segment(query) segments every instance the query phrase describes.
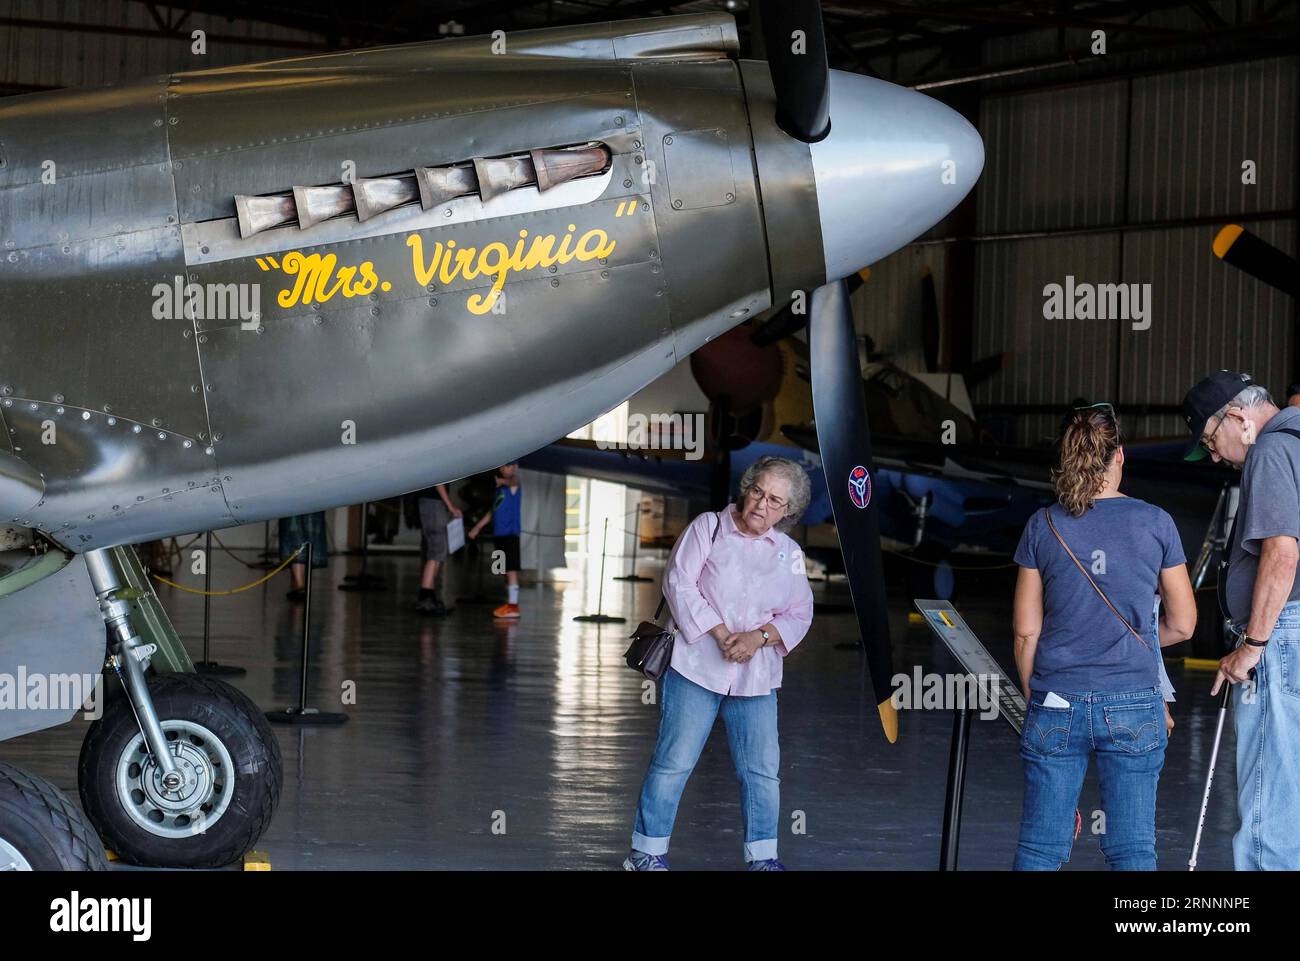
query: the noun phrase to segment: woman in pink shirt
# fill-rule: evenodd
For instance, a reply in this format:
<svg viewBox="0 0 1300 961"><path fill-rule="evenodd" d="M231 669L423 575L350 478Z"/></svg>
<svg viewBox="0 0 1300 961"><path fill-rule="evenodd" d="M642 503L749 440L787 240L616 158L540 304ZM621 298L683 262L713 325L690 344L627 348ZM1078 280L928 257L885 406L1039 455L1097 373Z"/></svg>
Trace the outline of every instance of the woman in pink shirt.
<svg viewBox="0 0 1300 961"><path fill-rule="evenodd" d="M813 603L800 547L782 531L792 526L810 501L810 482L801 465L785 458L762 457L744 473L738 502L721 512L697 516L675 544L664 575L663 588L677 631L670 667L661 685L661 721L655 751L641 789L627 870L668 870L666 855L680 797L720 711L740 784L745 833L744 856L751 870L785 870L776 856L779 803L779 755L776 690L781 684L784 657L804 638L812 619Z"/></svg>

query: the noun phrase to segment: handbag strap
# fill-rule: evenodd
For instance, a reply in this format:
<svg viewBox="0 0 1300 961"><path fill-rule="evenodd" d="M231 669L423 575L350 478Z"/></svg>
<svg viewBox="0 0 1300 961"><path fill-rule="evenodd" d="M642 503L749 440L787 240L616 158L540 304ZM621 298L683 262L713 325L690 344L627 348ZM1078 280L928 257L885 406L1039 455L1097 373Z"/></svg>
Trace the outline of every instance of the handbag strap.
<svg viewBox="0 0 1300 961"><path fill-rule="evenodd" d="M653 618L653 622L658 622L666 603L666 597L662 592L661 587L661 597ZM721 512L717 512L717 522L714 528L710 543L712 545L716 540L721 524Z"/></svg>
<svg viewBox="0 0 1300 961"><path fill-rule="evenodd" d="M1049 508L1043 508L1049 528L1067 554L1087 579L1093 588L1114 614L1143 646L1150 650L1150 644L1136 631L1117 609L1098 585L1070 548L1057 530L1052 520Z"/></svg>

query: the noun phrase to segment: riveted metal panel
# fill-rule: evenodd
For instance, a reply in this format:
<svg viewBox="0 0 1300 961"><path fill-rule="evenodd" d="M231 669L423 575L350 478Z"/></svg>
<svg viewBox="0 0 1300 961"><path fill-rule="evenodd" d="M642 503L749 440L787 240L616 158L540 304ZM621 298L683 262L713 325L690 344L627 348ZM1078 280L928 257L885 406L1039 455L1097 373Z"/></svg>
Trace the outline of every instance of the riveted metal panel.
<svg viewBox="0 0 1300 961"><path fill-rule="evenodd" d="M168 118L181 216L185 223L234 216L234 195L285 192L292 187L342 182L346 163L360 177L399 173L423 164L430 166L597 139L630 128L634 121L629 68L618 64L585 64L559 69L551 61L490 57L451 68L444 62L382 74L368 74L348 64L326 72L299 65L307 60L177 76L169 91Z"/></svg>
<svg viewBox="0 0 1300 961"><path fill-rule="evenodd" d="M634 67L638 108L641 118L653 214L660 233L660 252L667 275L676 346L679 360L715 336L771 306L766 239L749 132L749 118L736 64L728 60L715 63L683 65L639 64ZM667 166L664 139L674 131L707 128L726 130L730 156L730 170L718 165L709 172L720 180L733 178L736 202L718 206L675 210L664 171Z"/></svg>
<svg viewBox="0 0 1300 961"><path fill-rule="evenodd" d="M103 663L105 643L102 617L83 557L59 557L53 553L27 562L29 567L57 568L51 573L11 594L0 595L0 621L4 626L4 643L0 645L0 672L12 678L24 671L43 674L54 685L58 678L88 679L92 687L80 693L89 698ZM75 715L81 705L73 704L19 707L11 703L0 714L0 741L64 723ZM9 576L23 577L23 571Z"/></svg>
<svg viewBox="0 0 1300 961"><path fill-rule="evenodd" d="M686 210L727 205L736 202L736 183L732 165L731 146L727 130L720 127L710 127L699 130L679 131L663 135L664 171L673 210Z"/></svg>
<svg viewBox="0 0 1300 961"><path fill-rule="evenodd" d="M190 389L199 379L191 323L184 318L181 308L173 305L169 316L155 318L155 307L167 314L167 304L161 304L154 285L184 274L179 228L134 231L117 237L12 251L0 258L0 282L4 282L7 320L0 327L0 391L8 389L12 395L112 412L145 423L196 436L206 429L206 414L200 394ZM149 370L149 376L132 376L131 371Z"/></svg>
<svg viewBox="0 0 1300 961"><path fill-rule="evenodd" d="M16 453L45 477L45 494L40 503L22 516L3 519L47 531L65 544L79 550L122 542L114 539L113 530L133 532L126 540L146 540L158 535L188 513L211 524L231 522L217 484L215 461L199 438L153 427L122 416L26 398L8 397L0 399ZM174 516L164 521L158 503L166 503Z"/></svg>
<svg viewBox="0 0 1300 961"><path fill-rule="evenodd" d="M232 480L225 485L234 514L241 521L279 515L292 503L295 510L323 508L480 471L494 466L503 448L521 454L588 421L593 402L615 404L632 391L627 376L651 378L671 366L662 271L657 263L644 259L616 267L526 278L507 284L504 313L475 315L465 310L467 298L486 294L486 286L388 302L339 305L317 317L297 316L269 325L261 336L230 327L212 332L203 346L205 369L217 389L210 395L219 459ZM275 411L293 412L293 417L276 418Z"/></svg>
<svg viewBox="0 0 1300 961"><path fill-rule="evenodd" d="M765 62L742 61L740 68L750 118L754 167L760 183L759 199L767 240L770 283L774 303L785 304L797 290L810 291L826 282L825 261L815 177L809 146L785 134L775 123L775 100L770 72Z"/></svg>

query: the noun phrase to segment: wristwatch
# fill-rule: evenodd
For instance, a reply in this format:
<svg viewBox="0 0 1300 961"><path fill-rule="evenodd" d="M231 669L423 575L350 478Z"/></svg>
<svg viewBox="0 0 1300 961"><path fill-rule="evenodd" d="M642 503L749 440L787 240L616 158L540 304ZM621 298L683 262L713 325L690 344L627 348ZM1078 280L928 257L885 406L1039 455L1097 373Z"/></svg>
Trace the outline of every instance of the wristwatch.
<svg viewBox="0 0 1300 961"><path fill-rule="evenodd" d="M771 640L771 636L768 631L760 629L760 634L763 639L763 645L764 647L768 646Z"/></svg>
<svg viewBox="0 0 1300 961"><path fill-rule="evenodd" d="M1261 641L1253 638L1247 634L1243 634L1243 640L1246 645L1256 648L1265 648L1269 642L1266 640Z"/></svg>

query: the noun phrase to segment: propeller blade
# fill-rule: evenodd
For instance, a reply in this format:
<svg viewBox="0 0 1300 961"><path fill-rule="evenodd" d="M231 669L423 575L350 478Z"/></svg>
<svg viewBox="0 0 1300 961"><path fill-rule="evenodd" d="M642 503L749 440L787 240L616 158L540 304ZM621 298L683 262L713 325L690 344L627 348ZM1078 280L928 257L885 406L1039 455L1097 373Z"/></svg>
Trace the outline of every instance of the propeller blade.
<svg viewBox="0 0 1300 961"><path fill-rule="evenodd" d="M999 352L978 359L971 362L963 373L965 378L967 390L972 391L1004 368L1006 352Z"/></svg>
<svg viewBox="0 0 1300 961"><path fill-rule="evenodd" d="M756 346L763 347L776 342L801 330L807 325L808 319L806 302L802 312L797 314L793 311L795 301L793 300L761 322L751 335L751 341ZM846 278L850 295L856 292L870 278L871 272L870 267L865 267Z"/></svg>
<svg viewBox="0 0 1300 961"><path fill-rule="evenodd" d="M1300 294L1300 265L1297 260L1238 225L1234 224L1222 228L1214 240L1213 248L1215 255L1226 263L1242 270L1254 277L1294 297Z"/></svg>
<svg viewBox="0 0 1300 961"><path fill-rule="evenodd" d="M846 283L839 281L814 290L809 310L809 345L814 412L818 442L833 513L877 705L886 738L893 744L898 734L897 712L892 702L892 651L884 586L878 507L871 494L874 480L870 437L857 346Z"/></svg>
<svg viewBox="0 0 1300 961"><path fill-rule="evenodd" d="M934 374L938 369L941 324L933 274L928 267L923 267L921 279L921 305L923 352L927 372Z"/></svg>
<svg viewBox="0 0 1300 961"><path fill-rule="evenodd" d="M819 0L765 0L759 7L762 36L772 78L776 101L776 123L790 136L807 143L819 142L830 132L829 77L825 38Z"/></svg>

